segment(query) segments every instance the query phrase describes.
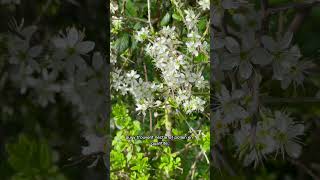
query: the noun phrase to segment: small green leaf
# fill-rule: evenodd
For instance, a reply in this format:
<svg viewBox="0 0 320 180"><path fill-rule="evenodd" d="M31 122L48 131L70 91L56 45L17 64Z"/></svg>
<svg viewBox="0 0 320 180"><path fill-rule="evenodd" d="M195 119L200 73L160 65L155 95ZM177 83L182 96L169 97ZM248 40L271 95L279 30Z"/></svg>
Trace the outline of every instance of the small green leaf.
<svg viewBox="0 0 320 180"><path fill-rule="evenodd" d="M207 21L208 21L207 18L202 18L198 23L198 27L200 31L204 31L206 29Z"/></svg>
<svg viewBox="0 0 320 180"><path fill-rule="evenodd" d="M198 62L204 62L208 61L208 58L202 53L199 54L199 55L195 57L195 61Z"/></svg>
<svg viewBox="0 0 320 180"><path fill-rule="evenodd" d="M178 21L182 21L182 17L179 15L175 13L172 15L172 18Z"/></svg>
<svg viewBox="0 0 320 180"><path fill-rule="evenodd" d="M118 53L122 53L128 48L129 44L129 38L130 38L128 34L124 34L118 38L115 42L115 45L117 49L120 52Z"/></svg>
<svg viewBox="0 0 320 180"><path fill-rule="evenodd" d="M40 144L39 148L39 152L41 167L47 169L49 169L52 164L52 159L51 155L52 155L49 148L47 144L43 143L41 144Z"/></svg>
<svg viewBox="0 0 320 180"><path fill-rule="evenodd" d="M125 11L127 15L134 17L137 17L137 10L135 5L131 0L127 0L126 2L126 6L124 7L126 7L126 11Z"/></svg>
<svg viewBox="0 0 320 180"><path fill-rule="evenodd" d="M171 17L170 13L166 13L166 14L162 19L160 23L161 26L165 26L170 22L171 18Z"/></svg>

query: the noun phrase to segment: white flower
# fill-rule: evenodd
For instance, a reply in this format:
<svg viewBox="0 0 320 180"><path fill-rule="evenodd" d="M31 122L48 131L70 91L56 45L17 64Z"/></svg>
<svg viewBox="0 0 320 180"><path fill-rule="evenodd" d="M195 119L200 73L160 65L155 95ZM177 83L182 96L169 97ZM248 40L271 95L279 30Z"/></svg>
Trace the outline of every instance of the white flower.
<svg viewBox="0 0 320 180"><path fill-rule="evenodd" d="M301 153L302 149L298 136L303 135L305 129L303 124L299 124L293 121L293 119L289 116L290 115L283 112L277 111L275 113L275 117L274 121L276 130L278 130L272 135L274 135L277 142L278 148L279 148L281 153L284 155L284 150L290 156L294 158L298 158Z"/></svg>
<svg viewBox="0 0 320 180"><path fill-rule="evenodd" d="M190 30L195 28L198 22L198 16L196 16L194 11L190 9L188 10L183 11L185 12L186 16L185 18L186 22L185 22L188 29Z"/></svg>
<svg viewBox="0 0 320 180"><path fill-rule="evenodd" d="M141 42L145 40L147 37L148 39L149 33L149 29L147 26L146 28L144 27L139 30L141 31L137 31L137 33L135 37L137 40L137 41Z"/></svg>
<svg viewBox="0 0 320 180"><path fill-rule="evenodd" d="M126 89L128 89L128 85L123 81L125 81L125 77L121 75L122 71L119 69L114 69L111 73L112 82L111 83L111 88L117 91L120 91L122 95L123 95L127 94L128 90Z"/></svg>
<svg viewBox="0 0 320 180"><path fill-rule="evenodd" d="M187 37L192 39L195 40L200 40L201 36L197 33L194 31L190 32L187 36Z"/></svg>
<svg viewBox="0 0 320 180"><path fill-rule="evenodd" d="M189 41L190 42L186 42L186 44L188 52L195 56L198 56L199 54L198 49L201 45L201 42Z"/></svg>
<svg viewBox="0 0 320 180"><path fill-rule="evenodd" d="M175 101L179 104L180 104L185 101L189 99L191 96L191 92L186 90L181 90L180 88L177 92L177 95Z"/></svg>
<svg viewBox="0 0 320 180"><path fill-rule="evenodd" d="M118 9L118 4L114 2L111 1L110 4L110 10L113 15Z"/></svg>
<svg viewBox="0 0 320 180"><path fill-rule="evenodd" d="M56 48L56 51L54 55L55 59L59 60L64 59L65 59L66 66L66 70L70 73L74 72L75 68L76 67L84 69L86 67L86 63L85 61L81 56L81 55L85 55L93 50L95 46L95 43L91 41L83 41L84 37L84 36L83 32L79 31L73 27L67 29L66 34L61 33L61 35L57 37L53 38L52 42Z"/></svg>
<svg viewBox="0 0 320 180"><path fill-rule="evenodd" d="M142 101L137 103L136 106L136 111L140 111L138 112L141 113L145 116L146 114L146 110L150 107L150 103L151 102L147 101L142 100Z"/></svg>
<svg viewBox="0 0 320 180"><path fill-rule="evenodd" d="M202 9L202 10L206 11L204 10L209 10L210 8L210 0L199 0L198 3Z"/></svg>
<svg viewBox="0 0 320 180"><path fill-rule="evenodd" d="M104 152L105 150L105 145L107 141L105 137L100 137L94 134L90 134L85 134L84 136L86 140L89 144L88 146L84 147L82 147L82 154L85 155L90 155L95 153Z"/></svg>
<svg viewBox="0 0 320 180"><path fill-rule="evenodd" d="M114 65L117 63L117 52L115 47L111 46L110 47L110 63Z"/></svg>
<svg viewBox="0 0 320 180"><path fill-rule="evenodd" d="M204 106L206 102L200 98L198 97L194 97L194 96L189 100L185 101L185 103L183 105L184 109L185 109L187 114L189 114L195 111L199 111L202 112L204 111Z"/></svg>
<svg viewBox="0 0 320 180"><path fill-rule="evenodd" d="M146 104L140 104L138 103L136 104L137 108L136 106L136 111L146 111L147 109L147 108Z"/></svg>
<svg viewBox="0 0 320 180"><path fill-rule="evenodd" d="M157 100L154 104L155 107L157 107L161 105L163 103L161 101Z"/></svg>
<svg viewBox="0 0 320 180"><path fill-rule="evenodd" d="M53 72L50 72L50 73L45 69L44 68L41 75L42 75L40 79L36 79L33 85L33 89L34 88L37 95L37 100L40 105L44 107L46 107L51 101L51 103L55 103L55 94L59 92L60 92L61 88L60 85L55 82L57 77L57 73Z"/></svg>
<svg viewBox="0 0 320 180"><path fill-rule="evenodd" d="M138 74L136 74L138 73L134 70L131 70L130 73L127 73L126 76L131 79L137 79L141 76Z"/></svg>
<svg viewBox="0 0 320 180"><path fill-rule="evenodd" d="M41 45L31 47L29 46L29 42L22 40L15 40L17 41L12 40L12 42L9 42L9 51L10 55L9 62L11 64L17 64L21 66L26 65L30 70L40 72L40 66L38 62L34 59L37 57L41 54L42 50L42 46L39 46Z"/></svg>
<svg viewBox="0 0 320 180"><path fill-rule="evenodd" d="M190 32L187 36L190 40L187 42L186 43L186 44L188 52L194 55L194 56L198 56L199 54L198 50L202 45L201 40L201 36L197 33L194 31Z"/></svg>
<svg viewBox="0 0 320 180"><path fill-rule="evenodd" d="M167 38L174 39L176 38L175 26L174 26L170 28L170 26L166 26L164 27L160 30L160 34L161 34L165 37Z"/></svg>
<svg viewBox="0 0 320 180"><path fill-rule="evenodd" d="M123 22L123 18L121 17L112 16L112 28L111 32L113 33L117 33L122 27Z"/></svg>

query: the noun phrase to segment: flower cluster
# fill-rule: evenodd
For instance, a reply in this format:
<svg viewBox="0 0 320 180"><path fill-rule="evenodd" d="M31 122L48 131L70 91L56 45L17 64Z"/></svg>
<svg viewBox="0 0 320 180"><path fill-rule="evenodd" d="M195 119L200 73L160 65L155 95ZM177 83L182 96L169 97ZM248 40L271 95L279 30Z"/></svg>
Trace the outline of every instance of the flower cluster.
<svg viewBox="0 0 320 180"><path fill-rule="evenodd" d="M69 102L75 107L77 113L84 117L80 121L86 128L86 135L89 139L89 146L84 148L84 153L89 153L94 151L98 148L102 152L101 140L95 144L90 140L95 136L97 124L95 124L100 117L105 117L107 81L107 66L102 54L98 52L91 53L95 47L95 43L91 41L86 41L84 31L80 31L73 27L67 28L66 31L61 31L58 35L54 36L47 42L36 44L34 37L37 32L37 26L25 26L23 21L19 24L14 20L13 31L17 33L9 33L7 37L7 53L8 61L7 61L9 79L14 87L19 90L26 98L31 98L31 101L44 108L52 104L56 103L57 96L63 97L64 101Z"/></svg>
<svg viewBox="0 0 320 180"><path fill-rule="evenodd" d="M132 70L126 73L125 73L119 69L115 69L112 73L112 82L111 87L117 91L121 92L122 95L127 95L125 94L130 93L135 99L137 108L136 109L137 111L141 111L145 116L145 112L148 108L157 107L160 105L161 101L155 99L154 93L161 92L161 91L163 87L163 84L159 84L152 82L144 81L136 71Z"/></svg>
<svg viewBox="0 0 320 180"><path fill-rule="evenodd" d="M299 85L303 85L303 81L308 71L306 71L314 65L309 61L303 60L299 47L292 44L293 40L293 32L287 32L278 38L274 38L267 33L261 33L262 23L262 15L247 3L246 7L243 2L225 0L214 3L214 16L212 24L216 27L212 29L214 35L213 44L213 73L214 89L215 93L214 98L214 115L213 122L215 138L217 144L232 133L234 142L238 148L239 158L242 159L246 166L254 163L255 166L268 156L272 154L276 156L281 153L284 158L286 154L295 159L300 155L302 147L298 137L304 134L304 124L294 121L290 114L283 111L276 110L276 108L270 107L262 101L264 94L269 94L263 90L264 82L280 81L281 89L288 89L292 83L295 89ZM239 8L240 7L247 10L243 12L232 13L232 22L238 25L236 28L232 29L233 33L225 33L224 27L229 26L227 21L222 24L223 12Z"/></svg>
<svg viewBox="0 0 320 180"><path fill-rule="evenodd" d="M200 97L192 95L192 92L197 89L199 90L208 89L208 83L203 76L201 71L197 65L192 64L192 59L200 54L200 51L207 53L207 42L200 37L197 27L197 17L192 9L190 9L185 11L186 26L190 31L187 35L188 40L185 44L190 55L181 50L184 48L183 43L178 36L175 26L165 26L153 35L150 32L149 27L142 27L134 36L137 41L142 43L149 42L145 46L145 53L152 58L152 61L160 75L161 83L148 82L146 79L144 82L138 73L132 70L128 73L124 73L119 69L115 69L112 74L112 86L116 91L120 91L124 95L128 92L135 97L136 105L137 106L136 110L140 110L144 112L150 107L154 107L154 102L156 98L153 97L156 92L160 92L163 94L169 94L171 99L173 99L186 110L187 114L197 111L203 112L205 101ZM163 99L157 99L157 102L163 102L167 100Z"/></svg>
<svg viewBox="0 0 320 180"><path fill-rule="evenodd" d="M192 8L188 3L180 1L169 1L161 3L161 8L171 4L172 10L168 10L158 22L153 15L153 10L141 4L141 9L134 9L131 1L127 1L125 13L129 16L123 14L123 29L111 32L111 60L112 64L111 81L111 90L115 103L121 103L125 99L124 103L137 112L131 114L136 117L141 117L142 127L145 132L146 128L145 120L148 119L150 131L155 131L168 135L179 135L191 132L199 128L206 138L203 140L191 143L193 147L191 151L201 152L201 156L207 157L206 153L209 149L209 132L207 114L209 96L208 65L209 48L208 43L209 16L208 11L210 4L208 0L201 0ZM175 172L180 169L183 160L173 152L171 152L171 147L161 146L150 146L150 148L142 147L144 152L148 149L151 155L158 154L149 162L158 162L160 171L155 174L156 178L163 179L169 179L176 176ZM130 149L127 153L115 149L114 153L120 158L137 155L141 152L134 152ZM112 175L125 176L132 176L136 172L131 169L128 173L116 172ZM116 136L117 140L123 136L123 130L117 126ZM111 12L113 16L112 20L119 20L122 12L118 13ZM197 122L204 121L201 127L193 127ZM117 164L111 167L116 169L122 166ZM187 121L194 120L190 126ZM196 178L204 177L197 174ZM150 5L156 5L154 0ZM202 120L195 120L198 116ZM116 158L112 162L119 162ZM208 161L202 163L207 165ZM118 5L123 4L118 1ZM114 143L114 147L119 146Z"/></svg>

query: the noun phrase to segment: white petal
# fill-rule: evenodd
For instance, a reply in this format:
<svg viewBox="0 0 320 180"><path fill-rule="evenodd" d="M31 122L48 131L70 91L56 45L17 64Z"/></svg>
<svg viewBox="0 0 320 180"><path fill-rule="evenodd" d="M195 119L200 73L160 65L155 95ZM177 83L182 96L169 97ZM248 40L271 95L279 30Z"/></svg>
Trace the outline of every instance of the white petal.
<svg viewBox="0 0 320 180"><path fill-rule="evenodd" d="M73 47L79 39L79 34L77 30L73 27L74 28L72 28L68 31L67 40L69 46Z"/></svg>
<svg viewBox="0 0 320 180"><path fill-rule="evenodd" d="M32 57L34 58L35 57L39 56L42 51L42 46L40 45L36 46L35 46L29 49L28 54Z"/></svg>
<svg viewBox="0 0 320 180"><path fill-rule="evenodd" d="M251 64L252 63L250 63L246 61L245 62L241 62L239 68L239 72L241 77L245 79L247 79L251 76L252 72L252 68L253 68Z"/></svg>
<svg viewBox="0 0 320 180"><path fill-rule="evenodd" d="M272 59L271 53L270 55L264 48L257 48L252 51L252 57L251 61L255 64L263 65L267 65L267 64L271 63Z"/></svg>
<svg viewBox="0 0 320 180"><path fill-rule="evenodd" d="M54 46L58 48L65 49L67 46L67 44L65 40L61 38L55 38L54 40L53 38L53 44L56 45Z"/></svg>
<svg viewBox="0 0 320 180"><path fill-rule="evenodd" d="M85 54L93 50L95 46L95 43L91 41L83 41L85 42L81 42L76 45L76 49L78 53L83 54Z"/></svg>
<svg viewBox="0 0 320 180"><path fill-rule="evenodd" d="M97 70L101 68L102 68L103 64L104 64L103 62L103 58L100 52L95 52L93 56L92 62L93 60L92 64L95 70Z"/></svg>
<svg viewBox="0 0 320 180"><path fill-rule="evenodd" d="M286 142L285 149L289 156L293 157L294 158L298 158L301 153L302 149L302 147L298 144L292 141L289 141L287 144Z"/></svg>
<svg viewBox="0 0 320 180"><path fill-rule="evenodd" d="M240 46L238 42L233 38L231 37L226 37L225 40L225 45L228 50L233 53L237 53L240 52Z"/></svg>
<svg viewBox="0 0 320 180"><path fill-rule="evenodd" d="M264 46L265 47L269 50L271 51L275 51L276 49L276 43L271 37L267 36L263 36L261 39L262 42Z"/></svg>

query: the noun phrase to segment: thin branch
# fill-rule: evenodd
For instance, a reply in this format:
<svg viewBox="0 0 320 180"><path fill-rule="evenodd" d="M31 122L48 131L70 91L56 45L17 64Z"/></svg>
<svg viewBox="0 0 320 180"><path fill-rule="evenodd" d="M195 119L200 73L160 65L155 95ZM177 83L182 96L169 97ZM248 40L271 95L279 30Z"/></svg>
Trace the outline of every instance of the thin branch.
<svg viewBox="0 0 320 180"><path fill-rule="evenodd" d="M284 26L284 16L283 12L281 12L279 13L278 26L277 37L279 40L283 32Z"/></svg>
<svg viewBox="0 0 320 180"><path fill-rule="evenodd" d="M290 25L288 29L289 32L297 32L297 31L302 24L303 24L304 20L309 14L312 8L312 6L308 7L307 7L300 10L299 11L295 16Z"/></svg>
<svg viewBox="0 0 320 180"><path fill-rule="evenodd" d="M179 155L183 152L186 151L191 148L195 146L191 143L187 143L184 147L185 148L183 148L178 151L174 152L174 154L178 156Z"/></svg>
<svg viewBox="0 0 320 180"><path fill-rule="evenodd" d="M253 143L254 144L255 144L256 138L256 131L258 120L259 114L258 116L259 111L260 97L259 98L260 86L259 88L260 82L259 69L257 69L254 75L254 76L251 77L251 81L250 86L252 92L253 102L249 109L249 113L252 115L253 119L253 120L251 123L251 135Z"/></svg>
<svg viewBox="0 0 320 180"><path fill-rule="evenodd" d="M216 160L219 160L224 167L225 169L229 174L229 175L234 176L236 176L236 174L234 170L230 164L227 160L226 156L225 158L224 156L217 147L216 149L215 147L215 151L212 151L211 149L211 154L212 158L216 157Z"/></svg>
<svg viewBox="0 0 320 180"><path fill-rule="evenodd" d="M267 12L269 14L273 14L277 13L291 9L297 9L298 11L290 25L288 29L289 32L297 32L297 31L302 24L304 20L309 14L312 8L317 5L320 5L320 0L313 0L315 1L300 2L296 2L290 3L283 5L277 5L279 6L269 8Z"/></svg>
<svg viewBox="0 0 320 180"><path fill-rule="evenodd" d="M291 9L302 9L310 7L317 5L320 5L320 0L315 0L317 1L298 2L295 2L282 5L278 5L278 6L271 7L268 9L268 13L274 14L277 13Z"/></svg>
<svg viewBox="0 0 320 180"><path fill-rule="evenodd" d="M189 172L188 178L186 179L190 179L193 180L194 178L195 171L196 169L196 165L198 161L202 159L202 154L203 156L202 152L199 152L196 157L193 163Z"/></svg>
<svg viewBox="0 0 320 180"><path fill-rule="evenodd" d="M41 13L37 18L32 24L34 25L38 24L41 20L42 16L43 18L44 13L46 13L48 9L52 2L52 0L47 0L46 4L44 5L44 9L43 7Z"/></svg>
<svg viewBox="0 0 320 180"><path fill-rule="evenodd" d="M62 168L64 168L77 165L78 164L79 164L85 160L89 159L90 158L97 157L95 156L100 156L104 154L103 152L96 152L98 153L94 153L87 155L82 155L77 158L71 158L72 162L68 164L62 165Z"/></svg>
<svg viewBox="0 0 320 180"><path fill-rule="evenodd" d="M265 34L268 30L269 20L269 14L268 12L269 4L268 0L261 0L261 6L262 14L263 18L262 16L262 21L261 34Z"/></svg>
<svg viewBox="0 0 320 180"><path fill-rule="evenodd" d="M287 159L291 162L291 163L295 165L300 169L302 170L310 176L315 180L320 180L320 177L314 173L313 172L313 171L301 162L298 161L290 158Z"/></svg>
<svg viewBox="0 0 320 180"><path fill-rule="evenodd" d="M152 117L152 113L150 109L149 110L149 124L150 130L151 132L153 128L153 124L152 121L153 123ZM147 68L145 62L143 63L144 69L145 81L148 82Z"/></svg>
<svg viewBox="0 0 320 180"><path fill-rule="evenodd" d="M148 22L151 30L153 30L153 27L151 21L151 6L150 8L151 5L150 0L147 0L148 12Z"/></svg>
<svg viewBox="0 0 320 180"><path fill-rule="evenodd" d="M124 19L131 20L144 23L149 24L149 21L145 19L134 17L127 16L123 16ZM157 19L150 20L151 24L154 24L158 22L159 18L155 18Z"/></svg>
<svg viewBox="0 0 320 180"><path fill-rule="evenodd" d="M290 98L286 98L270 97L264 97L261 101L266 104L279 103L320 103L320 98L314 97L304 97Z"/></svg>
<svg viewBox="0 0 320 180"><path fill-rule="evenodd" d="M268 0L261 0L261 6L263 11L267 11L269 4Z"/></svg>

